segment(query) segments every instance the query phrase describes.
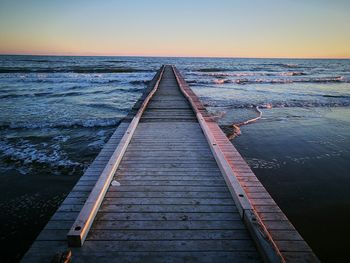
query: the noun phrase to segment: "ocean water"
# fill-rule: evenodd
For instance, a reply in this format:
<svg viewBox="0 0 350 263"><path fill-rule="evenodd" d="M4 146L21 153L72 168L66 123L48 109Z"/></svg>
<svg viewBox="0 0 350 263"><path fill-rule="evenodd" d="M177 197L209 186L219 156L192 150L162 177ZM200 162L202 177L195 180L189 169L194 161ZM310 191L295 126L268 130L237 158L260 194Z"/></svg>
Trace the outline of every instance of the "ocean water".
<svg viewBox="0 0 350 263"><path fill-rule="evenodd" d="M0 255L0 261L19 259L86 168L98 153L122 119L141 95L147 84L162 64L173 64L177 66L193 89L199 96L212 114L217 116L219 124L229 135L232 131L232 124L256 117L255 107L259 106L263 114L261 119L254 123L241 127L242 134L233 141L266 187L322 260L327 261L335 255L336 248L334 240L345 233L341 229L342 214L350 212L350 196L347 189L350 184L350 106L350 60L257 59L198 58L106 57L21 56L0 56L0 212L0 248L9 248ZM324 230L329 223L335 226L331 229ZM344 255L338 253L339 259Z"/></svg>

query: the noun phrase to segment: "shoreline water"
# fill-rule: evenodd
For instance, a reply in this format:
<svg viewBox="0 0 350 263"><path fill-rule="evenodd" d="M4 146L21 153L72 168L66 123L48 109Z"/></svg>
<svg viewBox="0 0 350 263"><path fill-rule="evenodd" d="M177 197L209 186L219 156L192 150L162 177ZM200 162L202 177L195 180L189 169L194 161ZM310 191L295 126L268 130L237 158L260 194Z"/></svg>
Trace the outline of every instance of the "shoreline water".
<svg viewBox="0 0 350 263"><path fill-rule="evenodd" d="M30 156L38 154L35 147L31 153L26 154L20 159L15 160L16 164L13 164L14 160L9 159L1 159L0 208L2 212L0 215L0 246L7 249L1 251L0 262L18 262L29 248L34 240L69 193L85 170L98 154L101 148L111 135L117 126L103 127L103 138L97 135L101 132L101 128L97 127L81 129L66 129L66 134L75 133L76 137L67 141L60 141L57 145L70 155L66 158L74 165L58 164L62 161L48 157L53 153L42 153L43 163ZM46 144L50 145L51 137L46 138ZM24 147L17 150L20 151L28 149ZM60 129L60 133L64 132Z"/></svg>
<svg viewBox="0 0 350 263"><path fill-rule="evenodd" d="M340 108L327 108L295 109L291 108L263 110L263 118L255 123L241 127L242 135L237 137L232 141L253 170L256 175L303 237L309 244L322 262L340 262L345 260L348 256L338 251L346 251L348 231L347 224L343 219L350 213L350 195L348 191L350 180L348 173L350 166L349 162L350 158L350 107L342 107ZM227 120L223 119L220 121L224 129ZM239 110L235 110L232 114L238 114Z"/></svg>
<svg viewBox="0 0 350 263"><path fill-rule="evenodd" d="M347 256L338 252L336 241L344 233L343 212L349 211L350 196L346 193L346 186L350 184L350 179L347 175L350 143L349 135L350 75L350 61L324 60L315 62L311 60L255 59L154 58L108 57L46 57L0 56L0 68L16 68L17 73L0 73L0 192L0 206L3 212L0 217L1 247L7 249L1 255L0 261L15 261L19 259L86 168L140 95L157 68L162 64L176 64L192 87L210 111L219 116L218 122L225 131L229 132L228 125L256 117L254 106L271 105L271 109L261 108L263 115L257 122L241 127L242 134L232 141L262 182L322 261L330 263L333 256L342 259ZM325 226L333 224L334 228L329 231Z"/></svg>

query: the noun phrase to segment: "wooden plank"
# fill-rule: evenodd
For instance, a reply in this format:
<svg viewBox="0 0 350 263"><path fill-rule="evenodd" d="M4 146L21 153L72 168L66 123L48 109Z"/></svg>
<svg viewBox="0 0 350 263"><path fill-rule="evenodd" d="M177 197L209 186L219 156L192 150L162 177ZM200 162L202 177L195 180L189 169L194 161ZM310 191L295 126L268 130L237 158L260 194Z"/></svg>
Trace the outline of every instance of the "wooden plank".
<svg viewBox="0 0 350 263"><path fill-rule="evenodd" d="M128 212L120 213L106 212L102 212L98 214L97 220L101 221L105 220L109 221L120 220L140 220L145 221L149 220L153 221L155 220L160 221L158 220L185 221L211 221L234 220L239 220L239 215L237 211L233 212L219 212L215 214L211 213L201 212L185 212L187 213L179 212Z"/></svg>
<svg viewBox="0 0 350 263"><path fill-rule="evenodd" d="M181 212L128 212L121 213L115 212L99 212L97 216L96 215L96 220L102 221L103 220L108 220L110 221L117 220L177 220L185 221L189 220L193 221L200 220L238 220L239 216L238 212L222 212L214 214L212 213L199 213L189 212L185 213ZM73 221L77 216L79 212L66 212L62 211L57 213L52 217L51 221ZM280 232L286 232L285 230Z"/></svg>
<svg viewBox="0 0 350 263"><path fill-rule="evenodd" d="M212 174L188 175L176 174L171 175L167 174L153 175L143 175L131 174L133 175L128 174L118 175L116 173L115 178L120 178L118 182L126 180L131 181L150 181L154 180L163 181L199 181L197 180L204 181L214 182L216 181L223 182L223 178L219 178Z"/></svg>
<svg viewBox="0 0 350 263"><path fill-rule="evenodd" d="M121 176L149 176L186 176L201 177L203 178L208 177L212 178L218 175L221 175L220 171L192 171L188 172L178 171L131 171L120 171L118 170L115 175L116 177Z"/></svg>
<svg viewBox="0 0 350 263"><path fill-rule="evenodd" d="M171 67L164 67L162 79L158 79L158 89L153 96L135 128L118 167L111 177L121 185L111 186L109 182L104 185L106 191L83 247L79 248L72 248L73 262L102 262L114 259L120 262L261 262L251 235L259 236L255 229L264 229L269 232L283 253L306 253L308 247L275 203L270 200L270 196L232 145L227 143L221 130L205 111L199 100L182 79L176 78ZM105 169L106 164L118 145L118 138L123 138L120 132L112 136L110 144L106 145L96 159L93 166L89 168L44 229L25 258L25 262L44 262L51 261L53 254L60 250L67 250L65 235L74 222L100 173ZM234 186L230 192L222 175L222 171L229 175L224 179ZM240 191L248 201L247 207L242 206ZM254 242L263 242L263 246L270 243L255 238ZM299 258L294 254L284 254L288 258ZM135 106L134 113L143 106L139 103ZM206 140L211 131L214 141ZM224 165L217 160L228 157ZM264 258L276 263L276 258L270 258ZM132 123L126 123L124 131ZM182 84L186 91L180 90ZM184 93L190 94L185 98ZM264 220L264 226L260 220ZM246 213L252 211L257 213Z"/></svg>
<svg viewBox="0 0 350 263"><path fill-rule="evenodd" d="M120 187L129 186L198 186L196 185L200 184L203 186L211 186L209 187L218 186L225 186L224 182L219 180L151 180L118 180L119 184L120 182ZM263 200L269 200L267 199L259 199L260 201Z"/></svg>
<svg viewBox="0 0 350 263"><path fill-rule="evenodd" d="M103 200L105 205L112 204L126 204L135 205L133 204L144 205L154 204L161 205L188 205L192 204L197 205L234 205L232 198L223 198L219 199L209 198L211 199L205 198L189 198L185 197L181 198L177 197L173 198L156 198L158 197L150 198L138 198L134 197L130 198L126 197L119 197L115 198L111 197L107 197ZM75 201L78 198L74 198Z"/></svg>
<svg viewBox="0 0 350 263"><path fill-rule="evenodd" d="M254 244L249 240L180 240L173 240L151 241L153 240L141 241L124 240L122 241L101 241L97 242L87 240L83 248L84 250L88 250L92 252L109 251L151 251L155 252L172 251L241 251L256 251Z"/></svg>
<svg viewBox="0 0 350 263"><path fill-rule="evenodd" d="M121 205L113 204L115 205L104 206L100 208L100 212L206 212L216 213L219 212L236 212L237 208L231 205L199 205L201 204L195 205L173 205L169 204L165 205ZM76 207L67 205L66 211L74 211L74 209L79 210L79 206Z"/></svg>
<svg viewBox="0 0 350 263"><path fill-rule="evenodd" d="M197 167L200 168L207 170L208 167L208 169L217 170L217 168L212 165L216 163L206 162L199 162L185 163L175 162L165 162L163 163L155 161L156 162L150 163L137 162L131 163L124 163L124 162L119 165L119 169L121 170L128 169L146 169L151 168L159 170L164 169L179 169L183 168L184 169L189 168L193 170L197 169ZM259 186L262 185L258 182L247 182L246 185L249 186ZM196 168L193 164L197 164Z"/></svg>
<svg viewBox="0 0 350 263"><path fill-rule="evenodd" d="M119 167L118 171L123 172L127 172L131 171L136 172L146 172L150 173L155 172L178 172L190 174L193 172L209 172L207 171L213 172L211 171L216 172L218 168L210 167L162 167L161 169L157 169L157 167L146 167L148 168L142 167L134 167L130 166L126 167Z"/></svg>
<svg viewBox="0 0 350 263"><path fill-rule="evenodd" d="M192 191L192 190L196 192L227 192L227 190L226 186L172 186L162 185L160 186L131 186L115 187L111 187L108 191L115 192L150 192L175 192ZM94 186L88 186L85 185L81 186L75 186L72 190L79 192L90 192L93 187Z"/></svg>
<svg viewBox="0 0 350 263"><path fill-rule="evenodd" d="M219 240L223 239L228 240L250 240L249 233L244 229L238 229L222 231L220 230L214 230L201 229L197 230L180 230L176 231L172 230L160 230L156 231L152 230L120 230L116 231L104 230L93 230L89 236L89 240L143 240Z"/></svg>
<svg viewBox="0 0 350 263"><path fill-rule="evenodd" d="M124 157L123 161L126 163L148 163L154 161L152 162L167 163L171 162L180 163L194 163L194 162L198 163L200 162L215 163L215 160L210 158L211 157L200 154L192 155L193 156L185 155L181 156L177 154L172 156L161 156L151 155L145 156L147 155L141 155L135 152L136 153L130 154L129 152L129 155Z"/></svg>
<svg viewBox="0 0 350 263"><path fill-rule="evenodd" d="M211 199L217 195L224 193L228 196L226 187L219 189L214 187L219 183L224 186L217 166L207 146L203 147L203 136L201 141L196 138L195 143L191 140L184 140L185 133L180 134L181 136L171 138L168 129L164 129L163 136L154 141L154 132L148 133L153 135L144 140L143 134L136 140L132 139L121 165L116 174L116 180L121 183L121 187L110 187L108 194L114 194L121 197L125 193L131 194L133 198L119 199L111 199L105 198L102 209L106 209L108 213L100 211L95 222L97 228L103 224L109 227L139 227L141 232L145 226L161 228L166 227L172 227L181 232L183 228L196 227L202 228L213 227L224 230L226 225L230 227L235 227L232 222L233 217L220 220L224 216L231 215L231 211L234 207L235 213L235 220L239 223L240 227L244 227L241 222L237 221L238 215L231 198L222 199ZM152 214L150 222L134 222L128 216L132 213L139 220L143 213L147 219ZM187 180L186 176L193 176L194 174L198 176L209 175L213 178L218 178L212 181L200 177L201 181L196 180ZM158 123L147 123L147 129L143 126L142 131L151 131L159 127ZM175 134L179 131L196 127L198 134L200 130L198 125L188 127L173 125L170 129L177 126ZM181 214L186 221L180 220L173 221L166 216L170 215ZM202 205L197 195L212 195L211 198L202 200L209 204ZM128 222L115 222L116 218L112 219L108 216L112 214L121 217ZM181 176L173 180L163 180L159 175L164 176L174 175ZM131 191L124 192L125 183L132 183L135 188L127 188ZM206 219L198 222L192 221L199 216L207 215ZM126 207L120 205L125 202L131 202L136 205ZM170 153L168 158L164 159L159 158L164 153ZM183 206L184 202L189 205L194 202L198 205L191 207ZM148 188L142 187L151 182L155 188ZM149 176L148 180L142 179L140 172L144 175ZM108 209L120 209L120 213L112 212ZM187 158L186 153L191 153L194 158ZM148 156L145 158L132 159L136 156ZM208 184L211 189L199 188ZM134 198L135 194L142 194L141 198ZM170 188L175 184L180 186L181 188ZM224 211L219 213L205 212L206 211ZM104 222L99 222L101 213ZM192 211L192 218L186 215ZM209 213L213 222L208 221ZM190 145L190 147L184 148L183 144ZM231 205L225 207L226 201ZM141 203L145 204L141 206L134 206ZM157 148L152 148L151 146L156 144ZM204 160L204 166L199 160ZM156 195L152 199L149 195ZM126 177L133 180L124 180ZM127 209L135 211L130 213ZM132 150L132 155L127 153ZM139 127L140 127L146 123L141 123ZM155 151L163 148L163 151ZM188 149L185 153L182 149ZM205 189L205 192L197 192ZM199 153L194 155L195 150ZM145 151L139 153L140 149ZM176 198L171 197L175 194Z"/></svg>
<svg viewBox="0 0 350 263"><path fill-rule="evenodd" d="M74 257L74 262L82 263L91 262L111 262L111 260L116 259L120 262L148 262L161 263L165 262L170 263L181 263L186 262L191 263L196 262L209 263L213 262L224 263L228 262L233 259L235 263L242 263L259 262L259 254L255 251L175 251L162 251L162 253L149 251L136 251L138 252L130 251L126 252L114 251L108 251L101 252L97 251L91 252L87 252L84 250L79 253L79 257ZM43 262L50 262L52 258L50 256L54 251L53 249L47 250L40 250L40 248L36 248L34 252L29 254L32 260L25 262L36 262L34 263ZM50 240L50 247L60 247L59 243ZM73 248L73 255L77 252Z"/></svg>
<svg viewBox="0 0 350 263"><path fill-rule="evenodd" d="M106 197L134 197L151 198L155 197L162 198L176 197L181 198L179 197L186 198L191 198L195 197L202 198L226 198L231 197L229 193L226 191L222 191L218 192L214 191L213 192L201 191L202 192L194 191L189 192L183 191L174 191L170 192L162 191L140 191L136 192L132 191L126 192L111 191L107 192Z"/></svg>
<svg viewBox="0 0 350 263"><path fill-rule="evenodd" d="M228 240L249 240L251 239L248 232L244 229L238 229L222 231L217 229L213 230L204 229L194 230L180 230L174 231L173 229L153 231L153 230L101 230L93 229L86 240L93 241L108 241L139 240L139 241L146 240L209 240L219 240L223 239ZM65 241L66 239L66 230L43 230L38 237L37 240L42 241L49 241L58 240Z"/></svg>
<svg viewBox="0 0 350 263"><path fill-rule="evenodd" d="M282 229L289 231L283 238L294 238L300 236L270 196L232 144L229 141L216 123L207 118L203 117L202 113L206 114L205 110L200 101L178 73L173 66L177 81L183 93L191 103L191 105L197 115L198 120L207 138L212 151L221 168L226 167L226 169L221 169L224 175L231 170L231 175L236 178L232 188L236 191L230 191L234 195L240 195L241 189L245 192L250 208L244 210L245 214L245 221L260 250L264 254L264 259L269 261L273 260L285 262L284 252L290 248L296 252L304 252L305 248L309 248L304 241L299 241L291 240L280 243L279 239L274 240L274 237L282 237L283 232L270 232ZM313 262L319 262L310 249L309 250ZM238 205L242 199L233 197ZM226 180L229 186L234 182ZM261 229L265 235L261 235Z"/></svg>
<svg viewBox="0 0 350 263"><path fill-rule="evenodd" d="M270 236L261 225L260 220L256 220L254 213L254 209L246 193L243 188L244 187L257 182L245 182L245 186L240 183L238 179L234 174L229 162L225 157L224 153L221 150L205 119L198 109L194 100L198 98L193 93L189 92L187 87L184 87L183 82L180 78L177 71L173 68L176 78L180 88L184 95L190 102L196 114L198 121L199 122L214 156L222 173L242 218L246 224L257 246L265 261L272 262L283 262L283 257L278 248Z"/></svg>
<svg viewBox="0 0 350 263"><path fill-rule="evenodd" d="M184 230L182 229L192 230L196 229L203 230L208 230L212 229L221 230L240 229L247 230L243 223L239 220L230 220L217 221L219 220L211 221L180 221L178 220L174 221L166 220L152 221L148 220L144 221L139 220L135 221L129 220L123 220L119 221L95 221L91 229L119 230L127 230L125 229L134 230L172 230Z"/></svg>
<svg viewBox="0 0 350 263"><path fill-rule="evenodd" d="M175 176L170 179L162 179L166 176L160 176L152 177L152 179L145 180L141 179L137 180L131 176L131 177L122 176L113 177L119 182L120 186L116 187L125 186L131 186L135 185L140 186L155 186L159 185L180 186L184 185L188 186L193 185L197 185L200 183L204 186L223 186L225 182L222 180L214 178L200 178L199 176L197 180L190 177L185 178L183 175L183 180L178 179L177 180ZM87 186L94 185L95 181L84 180L79 182L78 186Z"/></svg>
<svg viewBox="0 0 350 263"><path fill-rule="evenodd" d="M101 206L99 210L101 212L187 212L185 213L192 212L206 213L209 212L213 213L232 212L236 212L238 211L236 207L231 205L168 205L127 205L116 204L112 205L106 206ZM62 212L80 212L83 206L79 204L70 205L62 204L57 211ZM278 227L274 229L279 229Z"/></svg>
<svg viewBox="0 0 350 263"><path fill-rule="evenodd" d="M100 176L84 205L71 229L67 235L68 242L70 246L82 246L90 228L93 222L93 220L100 206L111 181L116 170L130 141L140 119L142 114L151 98L157 89L164 71L164 68L162 68L158 79L153 89L144 101L141 107L135 115L113 154Z"/></svg>

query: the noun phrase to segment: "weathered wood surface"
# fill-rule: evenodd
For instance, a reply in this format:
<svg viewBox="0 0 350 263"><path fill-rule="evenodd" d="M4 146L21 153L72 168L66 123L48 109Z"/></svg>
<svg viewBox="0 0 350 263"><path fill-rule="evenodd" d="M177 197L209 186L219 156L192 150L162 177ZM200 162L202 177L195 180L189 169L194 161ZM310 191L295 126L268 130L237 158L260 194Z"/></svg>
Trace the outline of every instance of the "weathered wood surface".
<svg viewBox="0 0 350 263"><path fill-rule="evenodd" d="M197 113L197 118L201 125L209 144L227 183L232 193L239 210L243 210L244 215L244 221L256 242L258 247L263 240L258 236L262 230L264 239L268 239L269 244L277 253L281 261L288 262L320 262L307 244L302 238L257 178L248 165L217 124L208 113L197 96L190 88L182 77L178 72L176 68L174 68L177 80L181 90L191 103L193 110ZM271 259L266 254L265 261ZM261 247L262 251L267 248Z"/></svg>
<svg viewBox="0 0 350 263"><path fill-rule="evenodd" d="M183 96L171 67L166 66L159 88L142 116L113 179L121 184L109 187L93 222L85 243L81 248L71 248L73 262L260 262L262 259L230 191L189 101ZM69 249L66 237L100 175L129 125L128 120L132 119L147 96L146 92L125 121L121 124L99 155L77 184L40 234L23 259L23 262L50 262L55 253ZM217 138L224 155L228 157L233 170L250 202L254 202L254 207L282 252L285 260L292 262L312 262L317 260L307 245L286 218L231 144L227 145L217 125L212 123L211 129ZM201 112L206 113L198 98L191 95L198 103L198 108ZM157 75L148 88L148 94L153 88ZM233 155L228 155L232 149ZM236 159L238 167L234 166Z"/></svg>
<svg viewBox="0 0 350 263"><path fill-rule="evenodd" d="M159 76L153 88L143 102L135 115L132 119L129 125L115 150L106 165L104 162L96 162L95 165L102 164L105 166L102 172L99 176L82 208L79 214L67 235L68 243L71 246L82 246L88 234L92 224L104 198L115 173L117 168L118 168L126 150L142 116L150 100L157 90L165 68L163 66L160 71Z"/></svg>

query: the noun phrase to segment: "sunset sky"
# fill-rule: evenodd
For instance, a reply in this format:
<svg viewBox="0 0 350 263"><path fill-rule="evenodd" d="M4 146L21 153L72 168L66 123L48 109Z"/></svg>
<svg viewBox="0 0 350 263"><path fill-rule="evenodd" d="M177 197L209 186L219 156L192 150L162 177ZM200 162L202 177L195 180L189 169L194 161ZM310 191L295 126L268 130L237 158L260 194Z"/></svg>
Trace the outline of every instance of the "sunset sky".
<svg viewBox="0 0 350 263"><path fill-rule="evenodd" d="M48 1L40 0L0 0L0 54L96 55L131 55L154 56L199 56L232 57L291 57L350 58L350 1L346 0L193 0L129 0L125 1L73 0Z"/></svg>

